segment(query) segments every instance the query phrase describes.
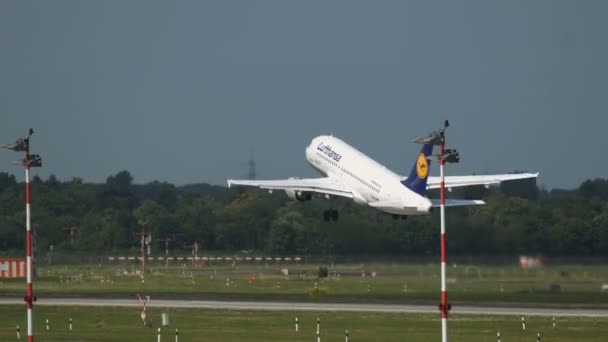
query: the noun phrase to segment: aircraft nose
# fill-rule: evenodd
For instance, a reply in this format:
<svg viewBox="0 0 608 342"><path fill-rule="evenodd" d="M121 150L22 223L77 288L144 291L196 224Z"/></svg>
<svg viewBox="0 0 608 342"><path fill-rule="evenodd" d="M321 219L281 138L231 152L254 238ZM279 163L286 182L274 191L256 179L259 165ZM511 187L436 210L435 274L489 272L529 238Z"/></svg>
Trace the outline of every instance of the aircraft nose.
<svg viewBox="0 0 608 342"><path fill-rule="evenodd" d="M313 152L312 151L312 141L311 144L308 145L305 150L305 154L307 159L310 160L311 157Z"/></svg>
<svg viewBox="0 0 608 342"><path fill-rule="evenodd" d="M307 146L305 151L306 155L306 156L309 160L311 156L312 156L316 140L317 140L317 138L313 138L315 139L312 139L308 146Z"/></svg>
<svg viewBox="0 0 608 342"><path fill-rule="evenodd" d="M311 139L309 146L309 147L313 147L314 146L318 143L319 137L314 137L316 138Z"/></svg>

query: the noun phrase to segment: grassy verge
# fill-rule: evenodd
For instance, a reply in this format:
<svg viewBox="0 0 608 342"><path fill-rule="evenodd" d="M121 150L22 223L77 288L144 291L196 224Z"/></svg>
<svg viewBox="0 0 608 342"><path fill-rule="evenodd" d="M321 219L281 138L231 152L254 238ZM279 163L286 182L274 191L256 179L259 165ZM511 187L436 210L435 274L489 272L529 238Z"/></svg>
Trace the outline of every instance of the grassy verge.
<svg viewBox="0 0 608 342"><path fill-rule="evenodd" d="M170 327L162 329L162 341L174 341L175 329L179 329L181 341L313 341L316 337L316 318L320 318L322 340L340 341L344 339L344 330L348 329L352 341L424 341L439 339L440 322L436 315L356 313L322 313L318 314L307 312L272 312L178 309L148 309L148 317L152 319L153 328L144 328L141 323L138 309L76 307L72 308L38 306L35 311L36 323L35 333L40 341L156 341L156 330L161 320L161 312L168 312L170 320ZM499 330L504 341L533 341L538 331L545 341L604 341L608 333L607 319L583 318L570 318L557 320L557 328L553 328L550 318L531 317L527 319L527 330L522 332L519 317L463 316L453 315L449 322L449 334L452 341L494 341ZM25 311L23 306L0 306L0 341L16 340L15 328L18 324L25 335ZM293 319L297 316L299 320L299 332L295 332ZM73 332L68 330L68 321L71 316L74 326ZM46 332L45 319L50 321L50 330Z"/></svg>

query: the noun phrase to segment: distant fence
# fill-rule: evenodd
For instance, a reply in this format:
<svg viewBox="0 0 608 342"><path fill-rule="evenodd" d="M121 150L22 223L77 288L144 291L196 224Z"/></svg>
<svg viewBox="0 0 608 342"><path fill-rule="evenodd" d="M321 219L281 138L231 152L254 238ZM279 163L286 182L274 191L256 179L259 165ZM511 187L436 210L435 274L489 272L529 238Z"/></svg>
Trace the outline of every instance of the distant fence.
<svg viewBox="0 0 608 342"><path fill-rule="evenodd" d="M22 259L0 259L0 278L26 278L26 261Z"/></svg>
<svg viewBox="0 0 608 342"><path fill-rule="evenodd" d="M403 255L380 255L362 254L340 255L315 255L281 256L268 256L261 252L252 251L249 253L231 254L220 251L208 250L201 252L206 256L199 256L199 261L222 263L234 261L244 263L274 263L281 262L307 264L365 264L382 263L410 265L429 264L439 264L439 254L435 255L426 254L413 256ZM98 253L78 251L68 251L55 249L52 253L48 251L34 251L35 263L39 267L49 265L63 265L115 263L119 261L139 262L139 249L109 251L104 253ZM449 261L450 265L501 266L520 266L520 255L452 255ZM542 258L544 266L567 265L590 265L603 266L608 263L608 257L572 257L547 256ZM169 257L169 262L192 262L193 255L176 250L174 255ZM0 260L25 260L21 256L21 251L0 251ZM165 262L164 255L156 257L146 257L146 261ZM153 251L153 255L160 255L162 251Z"/></svg>
<svg viewBox="0 0 608 342"><path fill-rule="evenodd" d="M164 256L152 257L150 256L145 258L148 261L184 261L197 262L201 261L208 262L276 262L300 262L304 259L298 256L294 257L244 257L216 256L186 257L176 256L178 257L162 257ZM130 257L122 256L109 256L105 259L112 262L117 261L140 261L142 257L128 256Z"/></svg>

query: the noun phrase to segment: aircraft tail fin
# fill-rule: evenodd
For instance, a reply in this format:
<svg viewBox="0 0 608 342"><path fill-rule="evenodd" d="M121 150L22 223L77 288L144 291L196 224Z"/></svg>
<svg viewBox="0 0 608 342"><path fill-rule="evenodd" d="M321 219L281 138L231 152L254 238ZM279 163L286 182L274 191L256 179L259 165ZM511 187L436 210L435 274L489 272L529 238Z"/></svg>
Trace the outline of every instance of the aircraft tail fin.
<svg viewBox="0 0 608 342"><path fill-rule="evenodd" d="M427 188L427 182L429 174L431 162L429 158L432 154L433 150L433 144L424 144L420 152L417 157L413 167L409 175L406 179L401 182L404 186L422 196L425 196Z"/></svg>

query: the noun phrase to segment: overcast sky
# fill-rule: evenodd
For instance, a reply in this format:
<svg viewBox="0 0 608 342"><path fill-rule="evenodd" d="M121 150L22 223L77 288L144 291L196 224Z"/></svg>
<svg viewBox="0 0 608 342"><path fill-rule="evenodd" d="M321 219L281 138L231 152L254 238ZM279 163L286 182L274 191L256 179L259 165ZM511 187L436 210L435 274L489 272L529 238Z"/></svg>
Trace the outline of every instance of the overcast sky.
<svg viewBox="0 0 608 342"><path fill-rule="evenodd" d="M223 185L228 177L245 177L251 149L255 150L258 178L308 177L316 175L305 161L304 148L313 137L331 132L397 172L407 174L420 147L409 141L440 126L444 118L451 121L447 142L461 151L461 164L446 171L451 174L507 172L516 170L541 171L540 186L572 188L589 177L608 177L604 135L608 118L608 1L266 1L4 1L0 2L0 143L9 143L33 126L32 150L43 157L45 167L34 172L45 178L52 173L64 181L76 176L98 183L124 168L130 171L137 183L159 180L180 184L203 182ZM0 169L22 178L22 169L11 164L19 155L0 150Z"/></svg>

